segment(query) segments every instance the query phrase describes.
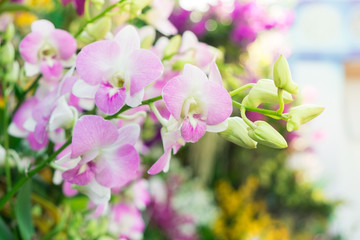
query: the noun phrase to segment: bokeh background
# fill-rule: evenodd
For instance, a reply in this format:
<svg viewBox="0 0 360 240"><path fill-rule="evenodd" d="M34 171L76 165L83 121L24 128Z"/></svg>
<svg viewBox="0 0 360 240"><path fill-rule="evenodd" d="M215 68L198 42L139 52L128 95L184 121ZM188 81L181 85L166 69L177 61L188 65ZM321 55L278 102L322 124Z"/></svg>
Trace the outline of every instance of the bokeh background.
<svg viewBox="0 0 360 240"><path fill-rule="evenodd" d="M270 119L256 113L248 113L252 120L265 119L284 135L290 146L284 150L276 150L261 146L254 150L248 150L227 142L216 134L207 134L196 144L187 145L172 160L170 172L153 177L145 176L152 200L142 214L146 225L143 239L235 239L258 240L360 239L360 194L358 187L360 180L360 113L358 105L360 101L360 1L333 0L178 0L169 19L181 35L188 30L192 30L200 41L218 48L219 54L218 64L226 86L230 90L263 78L272 78L272 65L281 53L288 59L293 79L299 86L301 90L294 104L306 103L322 105L326 109L321 115L295 132L286 133L286 123ZM86 198L83 194L67 198L62 195L62 187L52 185L53 170L47 169L33 180L32 215L38 236L51 236L47 239L100 239L107 235L108 219L89 219ZM20 0L14 1L36 10L36 14L26 11L16 11L8 15L1 13L0 28L12 20L19 35L13 40L18 42L27 33L32 22L38 18L49 19L58 27L74 32L82 23L71 4L63 7L59 0ZM156 160L162 151L159 135L160 126L148 119L144 122L144 143L151 149L143 160L148 166ZM125 199L133 194L131 186L114 198ZM6 209L1 211L0 227L10 218ZM145 25L143 19L134 18L130 21L139 28ZM113 17L113 22L123 23L121 18ZM2 177L0 189L4 193L5 185Z"/></svg>

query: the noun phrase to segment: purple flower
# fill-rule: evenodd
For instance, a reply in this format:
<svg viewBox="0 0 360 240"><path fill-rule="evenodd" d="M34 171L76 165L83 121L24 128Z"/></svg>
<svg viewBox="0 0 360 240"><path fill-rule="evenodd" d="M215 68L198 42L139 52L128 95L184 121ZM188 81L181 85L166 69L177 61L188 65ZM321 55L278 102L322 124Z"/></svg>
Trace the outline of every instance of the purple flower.
<svg viewBox="0 0 360 240"><path fill-rule="evenodd" d="M44 77L51 79L60 79L64 66L70 66L72 65L71 61L75 55L76 49L76 42L72 35L65 31L60 29L56 29L52 23L46 20L40 20L33 22L31 26L32 32L27 35L20 43L19 48L21 54L25 61L25 70L27 76L32 76L41 72Z"/></svg>
<svg viewBox="0 0 360 240"><path fill-rule="evenodd" d="M75 84L73 91L80 91L87 92L87 89L94 94L95 103L100 110L107 114L114 114L120 110L125 103L133 108L141 104L144 94L144 88L159 77L162 73L163 69L163 65L158 57L148 50L140 49L140 41L139 36L135 28L131 26L126 26L115 36L114 40L104 40L92 43L83 48L77 57L76 66L79 75L83 81L79 83Z"/></svg>

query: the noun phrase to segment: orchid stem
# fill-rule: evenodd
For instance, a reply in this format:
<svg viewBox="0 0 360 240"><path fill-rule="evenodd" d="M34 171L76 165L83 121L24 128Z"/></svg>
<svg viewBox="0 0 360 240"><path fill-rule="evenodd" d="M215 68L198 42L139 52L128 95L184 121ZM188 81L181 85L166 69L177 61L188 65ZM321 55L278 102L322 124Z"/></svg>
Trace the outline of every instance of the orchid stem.
<svg viewBox="0 0 360 240"><path fill-rule="evenodd" d="M40 171L47 166L50 162L54 160L58 154L62 152L68 145L70 145L72 138L70 137L67 141L67 142L62 145L58 150L51 155L48 159L44 161L35 168L30 171L25 175L24 175L20 178L6 195L0 200L0 208L1 210L4 206L15 193L20 189L22 185L26 183L29 179Z"/></svg>
<svg viewBox="0 0 360 240"><path fill-rule="evenodd" d="M232 98L234 96L246 89L251 88L256 85L254 84L256 83L248 83L250 84L242 85L244 86L238 88L234 90L229 93Z"/></svg>
<svg viewBox="0 0 360 240"><path fill-rule="evenodd" d="M115 119L113 118L118 118L118 115L132 108L128 106L125 106L122 108L116 113L110 116L105 117L106 120ZM162 99L162 96L158 96L153 98L152 98L142 101L142 103L138 106L149 105L151 103Z"/></svg>
<svg viewBox="0 0 360 240"><path fill-rule="evenodd" d="M163 118L158 110L154 104L155 103L150 103L149 106L150 108L154 113L157 118L161 124L161 125L166 126L168 125L167 120Z"/></svg>
<svg viewBox="0 0 360 240"><path fill-rule="evenodd" d="M286 115L282 114L280 114L276 111L264 109L262 109L251 107L244 106L244 105L238 102L233 100L233 102L232 100L234 106L239 108L241 109L242 107L246 109L244 110L255 112L261 113L272 118L277 119L282 119L286 121L288 120L288 116L287 118Z"/></svg>

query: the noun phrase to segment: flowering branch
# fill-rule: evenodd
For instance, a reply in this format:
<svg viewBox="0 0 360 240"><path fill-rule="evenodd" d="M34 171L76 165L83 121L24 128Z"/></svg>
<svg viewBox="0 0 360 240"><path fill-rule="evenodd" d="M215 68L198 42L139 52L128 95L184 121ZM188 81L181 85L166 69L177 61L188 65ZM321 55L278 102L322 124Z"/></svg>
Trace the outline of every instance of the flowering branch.
<svg viewBox="0 0 360 240"><path fill-rule="evenodd" d="M126 1L127 0L121 0L116 3L112 5L111 5L98 15L85 23L74 36L75 38L79 37L81 33L85 30L88 25L88 24L93 23L105 16L107 13L116 7L120 4Z"/></svg>

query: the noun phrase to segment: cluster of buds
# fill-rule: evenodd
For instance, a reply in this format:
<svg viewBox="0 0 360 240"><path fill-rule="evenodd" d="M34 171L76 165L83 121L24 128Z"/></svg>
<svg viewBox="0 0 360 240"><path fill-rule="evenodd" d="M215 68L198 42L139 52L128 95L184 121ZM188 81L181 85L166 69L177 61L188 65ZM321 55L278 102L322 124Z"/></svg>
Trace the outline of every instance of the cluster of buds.
<svg viewBox="0 0 360 240"><path fill-rule="evenodd" d="M256 148L258 143L274 148L287 148L287 143L283 136L274 128L268 123L264 121L259 121L251 122L246 116L246 110L262 112L266 116L287 121L286 127L289 132L296 130L303 124L313 119L322 113L325 108L315 105L302 105L291 108L288 113L283 113L284 109L284 104L290 103L294 100L292 94L298 94L298 86L292 80L290 69L285 57L281 55L274 64L273 75L274 80L268 79L261 79L255 84L247 85L251 89L248 94L244 97L241 103L234 101L234 105L240 108L242 118L237 117L233 117L228 120L229 125L227 129L219 134L224 138L240 146L247 148ZM257 108L262 104L280 104L279 109L275 111ZM246 88L243 87L238 90L233 91L234 95Z"/></svg>

